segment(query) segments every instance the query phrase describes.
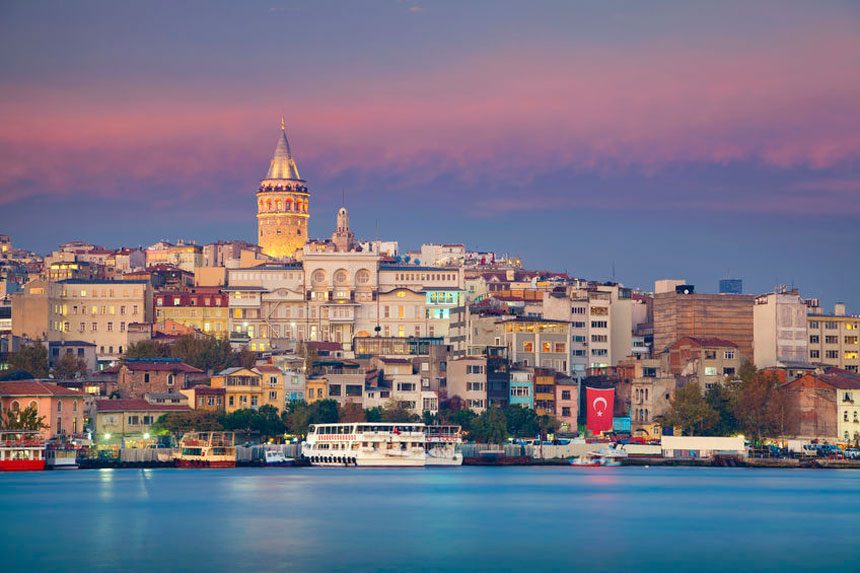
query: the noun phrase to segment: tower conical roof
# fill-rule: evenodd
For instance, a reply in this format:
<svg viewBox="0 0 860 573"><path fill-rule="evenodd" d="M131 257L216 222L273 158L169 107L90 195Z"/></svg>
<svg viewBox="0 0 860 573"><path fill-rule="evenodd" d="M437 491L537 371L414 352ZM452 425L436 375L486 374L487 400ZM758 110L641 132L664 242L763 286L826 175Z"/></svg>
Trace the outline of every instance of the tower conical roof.
<svg viewBox="0 0 860 573"><path fill-rule="evenodd" d="M285 130L284 120L282 119L281 126L282 132L279 139L265 179L272 180L286 179L289 180L301 180L295 161L292 156L289 142Z"/></svg>

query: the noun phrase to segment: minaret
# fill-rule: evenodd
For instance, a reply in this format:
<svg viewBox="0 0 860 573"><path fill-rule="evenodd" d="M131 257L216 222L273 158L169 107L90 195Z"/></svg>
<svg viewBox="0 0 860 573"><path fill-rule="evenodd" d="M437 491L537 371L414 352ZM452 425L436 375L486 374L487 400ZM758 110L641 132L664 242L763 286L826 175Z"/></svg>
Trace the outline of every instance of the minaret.
<svg viewBox="0 0 860 573"><path fill-rule="evenodd" d="M281 124L282 132L265 178L261 180L257 196L258 243L262 248L264 254L277 258L295 257L300 249L306 244L308 231L309 209L309 195L306 183L300 176L291 152L285 129L284 119L282 115Z"/></svg>
<svg viewBox="0 0 860 573"><path fill-rule="evenodd" d="M337 252L346 252L351 251L355 243L355 237L349 226L349 218L347 209L343 207L338 210L336 229L332 236L332 241L334 244Z"/></svg>

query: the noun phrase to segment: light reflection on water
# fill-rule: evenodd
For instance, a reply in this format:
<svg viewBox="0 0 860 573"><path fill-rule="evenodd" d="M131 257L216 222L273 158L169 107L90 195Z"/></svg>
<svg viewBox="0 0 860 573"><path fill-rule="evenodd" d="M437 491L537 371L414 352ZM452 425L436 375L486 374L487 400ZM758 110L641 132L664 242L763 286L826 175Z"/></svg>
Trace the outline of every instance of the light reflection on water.
<svg viewBox="0 0 860 573"><path fill-rule="evenodd" d="M719 468L544 468L324 469L320 468L207 470L117 470L0 474L0 518L5 525L0 547L4 571L123 570L248 571L479 570L492 571L581 569L591 571L635 570L639 572L675 570L726 571L842 570L860 557L856 534L860 525L860 472L821 470L754 470Z"/></svg>

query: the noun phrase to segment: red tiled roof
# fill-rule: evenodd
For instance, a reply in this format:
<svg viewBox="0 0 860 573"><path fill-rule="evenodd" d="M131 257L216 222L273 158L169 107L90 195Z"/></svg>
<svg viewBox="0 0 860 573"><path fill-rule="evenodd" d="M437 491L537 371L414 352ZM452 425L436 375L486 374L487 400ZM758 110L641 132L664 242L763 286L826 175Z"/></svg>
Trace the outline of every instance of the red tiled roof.
<svg viewBox="0 0 860 573"><path fill-rule="evenodd" d="M114 412L137 411L190 411L190 407L183 405L152 404L142 399L108 399L106 400L95 400L96 408L98 412Z"/></svg>
<svg viewBox="0 0 860 573"><path fill-rule="evenodd" d="M22 380L20 381L6 381L0 382L0 396L84 396L84 393L76 390L63 387L51 382L45 382L38 380Z"/></svg>
<svg viewBox="0 0 860 573"><path fill-rule="evenodd" d="M265 365L256 366L254 369L262 373L264 372L273 373L281 373L280 369L272 365L264 364Z"/></svg>

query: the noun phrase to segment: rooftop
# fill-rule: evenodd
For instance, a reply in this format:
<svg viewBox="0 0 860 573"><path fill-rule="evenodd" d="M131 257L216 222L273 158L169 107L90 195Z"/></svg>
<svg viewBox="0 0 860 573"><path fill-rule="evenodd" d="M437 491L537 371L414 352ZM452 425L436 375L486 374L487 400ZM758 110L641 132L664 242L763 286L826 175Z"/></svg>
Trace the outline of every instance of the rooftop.
<svg viewBox="0 0 860 573"><path fill-rule="evenodd" d="M139 411L189 411L190 407L183 405L153 404L142 399L110 399L106 400L95 400L97 412L116 412Z"/></svg>
<svg viewBox="0 0 860 573"><path fill-rule="evenodd" d="M22 380L18 381L4 381L0 382L0 396L8 396L6 397L19 396L25 397L34 396L69 396L71 397L84 396L82 392L60 386L55 383L38 380Z"/></svg>

